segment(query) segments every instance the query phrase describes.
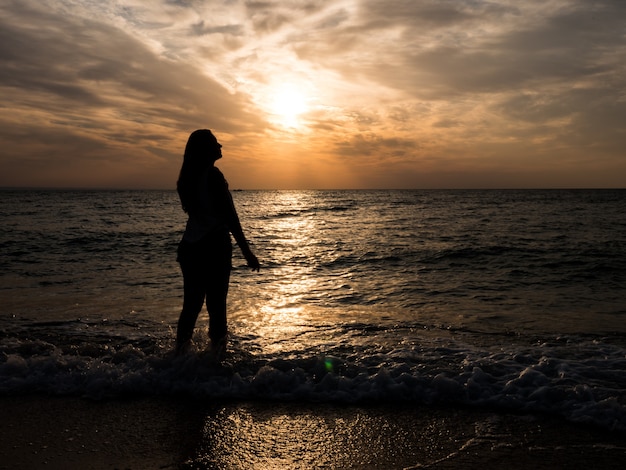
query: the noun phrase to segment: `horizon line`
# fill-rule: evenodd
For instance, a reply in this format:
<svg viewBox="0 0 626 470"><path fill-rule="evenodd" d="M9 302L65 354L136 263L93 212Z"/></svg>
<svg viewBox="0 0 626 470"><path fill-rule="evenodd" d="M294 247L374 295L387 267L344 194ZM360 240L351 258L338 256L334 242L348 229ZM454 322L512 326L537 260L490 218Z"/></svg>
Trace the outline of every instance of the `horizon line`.
<svg viewBox="0 0 626 470"><path fill-rule="evenodd" d="M428 188L334 188L233 188L229 191L241 192L239 191L469 191L473 190L480 191L505 191L509 190L513 191L532 190L624 190L626 187L593 187L589 186L573 187L566 186L560 187L557 186L553 187L450 187ZM75 187L69 186L65 187L43 186L0 186L0 191L107 191L176 191L176 188L169 188L107 187Z"/></svg>

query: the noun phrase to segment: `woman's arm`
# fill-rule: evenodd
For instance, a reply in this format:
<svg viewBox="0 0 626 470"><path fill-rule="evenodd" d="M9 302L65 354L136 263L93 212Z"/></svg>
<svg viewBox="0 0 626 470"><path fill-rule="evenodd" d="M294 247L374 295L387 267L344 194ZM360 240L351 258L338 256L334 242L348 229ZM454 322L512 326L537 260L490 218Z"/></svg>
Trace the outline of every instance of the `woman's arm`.
<svg viewBox="0 0 626 470"><path fill-rule="evenodd" d="M229 230L232 234L241 250L242 253L246 260L248 265L252 270L259 271L260 267L260 263L250 248L248 242L245 237L232 197L228 187L228 184L220 171L214 166L213 181L211 185L217 200L217 204L220 213Z"/></svg>
<svg viewBox="0 0 626 470"><path fill-rule="evenodd" d="M243 232L237 212L232 199L232 196L227 188L228 212L227 223L229 229L241 250L242 253L246 260L249 267L255 271L259 271L260 267L260 264L258 260L251 250Z"/></svg>

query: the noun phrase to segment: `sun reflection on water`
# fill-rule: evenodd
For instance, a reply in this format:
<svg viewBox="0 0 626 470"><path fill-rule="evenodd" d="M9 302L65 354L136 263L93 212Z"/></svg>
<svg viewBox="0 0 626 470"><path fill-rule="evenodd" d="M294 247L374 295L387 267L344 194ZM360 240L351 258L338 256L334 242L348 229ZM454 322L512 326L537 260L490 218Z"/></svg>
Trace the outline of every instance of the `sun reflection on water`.
<svg viewBox="0 0 626 470"><path fill-rule="evenodd" d="M258 310L258 332L275 351L280 351L283 344L292 349L294 339L311 329L311 306L319 289L320 280L315 271L316 246L319 221L311 217L302 217L301 212L312 203L305 193L300 192L294 193L286 192L275 209L279 215L267 222L266 230L275 236L272 252L268 254L273 264L270 266L272 282L264 285L264 291L259 293L263 298Z"/></svg>
<svg viewBox="0 0 626 470"><path fill-rule="evenodd" d="M202 430L200 442L188 462L190 468L221 468L307 469L312 468L407 468L422 458L433 453L434 446L450 445L457 448L460 444L457 435L441 440L432 440L433 429L442 429L444 419L448 418L435 412L426 414L422 409L413 411L401 408L371 409L328 405L320 406L284 405L266 404L226 406L206 416Z"/></svg>

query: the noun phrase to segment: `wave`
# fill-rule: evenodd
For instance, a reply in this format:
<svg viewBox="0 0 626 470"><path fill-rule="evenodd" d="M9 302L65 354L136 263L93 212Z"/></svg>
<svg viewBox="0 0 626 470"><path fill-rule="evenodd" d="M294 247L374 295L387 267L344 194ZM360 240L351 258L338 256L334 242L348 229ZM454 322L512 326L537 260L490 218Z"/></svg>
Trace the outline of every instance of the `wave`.
<svg viewBox="0 0 626 470"><path fill-rule="evenodd" d="M334 206L309 207L289 209L272 213L260 215L257 218L261 220L269 220L291 218L295 218L305 216L317 215L327 212L331 213L352 211L356 208L351 205L338 205Z"/></svg>
<svg viewBox="0 0 626 470"><path fill-rule="evenodd" d="M387 327L371 324L345 324L338 328L352 339L326 348L308 348L279 353L267 353L249 337L234 336L229 352L222 360L217 360L210 352L197 350L178 357L172 353L170 339L142 332L142 325L125 322L107 326L108 334L83 321L33 324L24 333L4 331L1 337L0 374L0 395L35 393L81 396L102 399L136 396L185 396L208 399L324 402L358 404L403 403L426 405L468 405L509 412L550 413L577 422L588 423L616 430L626 430L626 351L623 347L592 337L561 337L533 345L503 346L512 342L505 337L501 347L471 347L463 341L420 340L386 347L380 345L387 331L396 336L425 329L420 325L398 325ZM358 337L377 338L377 342L357 341ZM120 335L122 329L133 334Z"/></svg>

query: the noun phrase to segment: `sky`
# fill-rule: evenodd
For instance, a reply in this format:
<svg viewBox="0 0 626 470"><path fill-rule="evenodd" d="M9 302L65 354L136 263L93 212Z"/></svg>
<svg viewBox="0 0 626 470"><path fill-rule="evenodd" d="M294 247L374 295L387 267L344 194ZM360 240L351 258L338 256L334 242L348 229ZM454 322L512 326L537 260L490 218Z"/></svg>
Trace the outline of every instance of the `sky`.
<svg viewBox="0 0 626 470"><path fill-rule="evenodd" d="M169 189L175 186L187 137L194 129L211 128L223 146L223 159L218 162L232 189L477 188L575 188L626 187L626 0L617 0L117 0L0 0L0 187L105 188Z"/></svg>

